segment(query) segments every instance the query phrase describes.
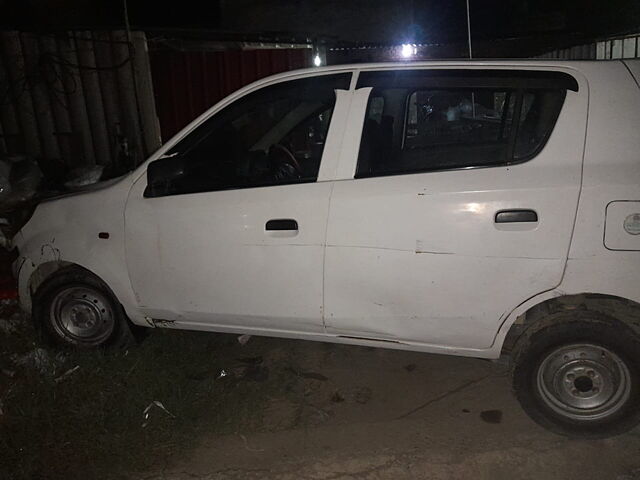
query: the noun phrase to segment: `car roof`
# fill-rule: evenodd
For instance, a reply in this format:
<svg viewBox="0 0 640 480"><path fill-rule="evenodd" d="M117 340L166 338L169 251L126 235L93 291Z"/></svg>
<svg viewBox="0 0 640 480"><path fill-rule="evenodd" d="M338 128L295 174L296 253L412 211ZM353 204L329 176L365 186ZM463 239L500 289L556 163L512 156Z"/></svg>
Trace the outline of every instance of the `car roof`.
<svg viewBox="0 0 640 480"><path fill-rule="evenodd" d="M597 65L601 66L618 64L623 60L577 60L555 59L442 59L422 61L386 62L363 63L330 65L318 67L311 67L287 71L257 80L251 86L257 85L288 78L310 76L353 71L404 69L416 69L433 67L442 68L450 67L461 68L467 67L478 68L486 67L509 68L542 68L546 67L555 69L564 67L578 70L588 66L592 68Z"/></svg>

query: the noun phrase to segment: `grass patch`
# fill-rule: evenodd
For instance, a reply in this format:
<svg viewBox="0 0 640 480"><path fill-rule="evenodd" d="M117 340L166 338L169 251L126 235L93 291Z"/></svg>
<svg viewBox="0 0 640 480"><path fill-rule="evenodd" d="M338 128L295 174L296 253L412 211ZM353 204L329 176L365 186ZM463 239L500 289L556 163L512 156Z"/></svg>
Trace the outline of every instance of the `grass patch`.
<svg viewBox="0 0 640 480"><path fill-rule="evenodd" d="M129 474L161 467L192 446L204 434L221 434L260 429L265 405L271 395L294 390L291 383L297 380L283 377L284 368L271 368L269 378L243 379L228 370L238 363L237 358L259 353L261 339L253 339L248 346L241 347L233 336L162 330L155 331L140 346L117 352L68 352L56 359L59 353L39 344L28 321L22 321L17 331L0 333L0 397L3 413L0 417L0 478L25 479L126 478ZM154 401L162 402L171 415L156 406L150 409L147 424L143 429L143 410ZM0 319L15 315L15 304L0 307ZM27 360L39 347L43 350L38 366ZM222 368L231 374L219 378ZM74 371L63 378L59 378L76 367Z"/></svg>

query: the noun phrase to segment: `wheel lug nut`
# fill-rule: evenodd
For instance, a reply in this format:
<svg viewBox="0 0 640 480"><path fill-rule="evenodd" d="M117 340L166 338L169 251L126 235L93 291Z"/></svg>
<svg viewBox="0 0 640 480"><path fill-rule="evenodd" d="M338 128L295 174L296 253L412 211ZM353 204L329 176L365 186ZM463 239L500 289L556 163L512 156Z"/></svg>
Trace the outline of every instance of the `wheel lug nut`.
<svg viewBox="0 0 640 480"><path fill-rule="evenodd" d="M588 371L587 373L590 378L594 378L595 376L595 372L592 370Z"/></svg>
<svg viewBox="0 0 640 480"><path fill-rule="evenodd" d="M569 380L573 380L575 379L575 375L573 373L569 373L567 376L568 381Z"/></svg>
<svg viewBox="0 0 640 480"><path fill-rule="evenodd" d="M593 393L597 393L599 392L599 388L598 387L594 387L592 390Z"/></svg>
<svg viewBox="0 0 640 480"><path fill-rule="evenodd" d="M578 395L578 393L579 393L577 389L574 389L570 392L574 395Z"/></svg>

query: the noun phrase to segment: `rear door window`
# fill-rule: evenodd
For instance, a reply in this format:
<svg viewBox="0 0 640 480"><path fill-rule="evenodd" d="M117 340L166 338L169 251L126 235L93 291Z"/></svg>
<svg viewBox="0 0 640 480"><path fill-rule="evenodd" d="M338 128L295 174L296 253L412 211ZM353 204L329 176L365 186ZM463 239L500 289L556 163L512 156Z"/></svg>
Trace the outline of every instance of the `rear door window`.
<svg viewBox="0 0 640 480"><path fill-rule="evenodd" d="M437 70L430 71L366 72L362 74L357 87L372 87L363 130L356 177L400 174L477 167L501 166L525 161L535 156L545 144L555 124L568 89L577 90L577 84L572 77L554 72L534 72Z"/></svg>

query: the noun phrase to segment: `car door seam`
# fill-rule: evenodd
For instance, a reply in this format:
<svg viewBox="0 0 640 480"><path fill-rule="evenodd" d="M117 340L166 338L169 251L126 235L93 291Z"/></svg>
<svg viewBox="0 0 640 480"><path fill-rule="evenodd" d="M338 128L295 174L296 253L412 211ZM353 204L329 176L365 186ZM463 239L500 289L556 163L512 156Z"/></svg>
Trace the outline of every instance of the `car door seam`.
<svg viewBox="0 0 640 480"><path fill-rule="evenodd" d="M326 255L329 223L331 212L331 203L335 182L332 182L329 192L329 196L327 204L327 212L325 224L325 235L323 245L322 268L322 293L321 316L323 328L324 333L326 334L326 323L325 319L326 315L325 292L326 291L325 286Z"/></svg>

